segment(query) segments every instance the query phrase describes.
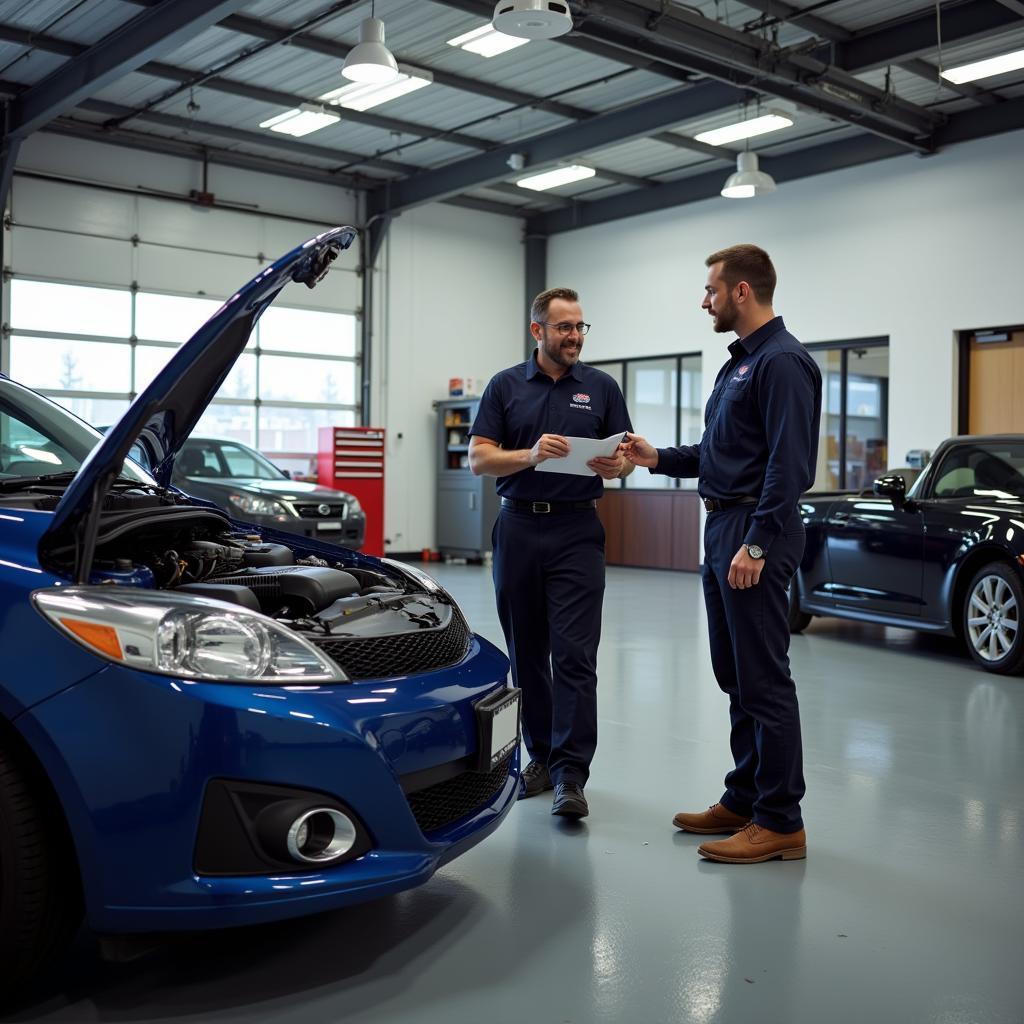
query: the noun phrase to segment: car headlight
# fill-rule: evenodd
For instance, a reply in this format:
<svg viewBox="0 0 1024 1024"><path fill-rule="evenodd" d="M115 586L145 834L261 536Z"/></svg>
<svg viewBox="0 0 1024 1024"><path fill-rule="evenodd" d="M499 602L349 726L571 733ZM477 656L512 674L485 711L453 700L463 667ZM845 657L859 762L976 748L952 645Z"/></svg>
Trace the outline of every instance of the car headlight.
<svg viewBox="0 0 1024 1024"><path fill-rule="evenodd" d="M361 513L363 511L360 501L353 495L348 495L346 499L348 507L348 515L353 515Z"/></svg>
<svg viewBox="0 0 1024 1024"><path fill-rule="evenodd" d="M42 589L32 594L37 609L56 627L102 658L140 670L178 677L229 682L256 682L266 685L310 684L348 681L343 671L307 640L266 616L220 601L194 595L145 591L134 588L80 586Z"/></svg>
<svg viewBox="0 0 1024 1024"><path fill-rule="evenodd" d="M258 496L237 493L233 493L228 496L228 500L237 508L245 513L262 515L285 516L289 514L288 509L281 503L275 500Z"/></svg>

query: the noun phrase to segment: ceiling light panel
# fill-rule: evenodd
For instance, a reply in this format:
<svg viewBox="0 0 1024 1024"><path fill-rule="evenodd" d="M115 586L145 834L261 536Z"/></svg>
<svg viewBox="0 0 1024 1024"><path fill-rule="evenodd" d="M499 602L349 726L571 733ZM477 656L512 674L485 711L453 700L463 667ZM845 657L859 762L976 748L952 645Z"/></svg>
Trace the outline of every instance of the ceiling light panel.
<svg viewBox="0 0 1024 1024"><path fill-rule="evenodd" d="M386 83L354 82L328 92L319 97L322 101L349 109L364 111L413 92L432 83L433 77L430 72L399 65L399 78Z"/></svg>
<svg viewBox="0 0 1024 1024"><path fill-rule="evenodd" d="M298 137L306 135L338 122L340 117L334 114L317 110L292 109L260 123L259 127L280 133Z"/></svg>
<svg viewBox="0 0 1024 1024"><path fill-rule="evenodd" d="M446 41L448 45L464 49L484 57L492 57L523 45L531 41L526 38L510 36L497 31L488 23L477 28L450 39Z"/></svg>
<svg viewBox="0 0 1024 1024"><path fill-rule="evenodd" d="M717 146L726 145L744 139L758 136L792 126L793 122L789 117L775 112L770 113L711 130L702 132L694 136L697 141Z"/></svg>
<svg viewBox="0 0 1024 1024"><path fill-rule="evenodd" d="M570 165L518 179L515 183L520 187L536 191L542 191L595 176L595 169L582 165Z"/></svg>
<svg viewBox="0 0 1024 1024"><path fill-rule="evenodd" d="M1012 52L947 69L941 72L942 77L956 84L964 84L991 77L1024 69L1024 48Z"/></svg>

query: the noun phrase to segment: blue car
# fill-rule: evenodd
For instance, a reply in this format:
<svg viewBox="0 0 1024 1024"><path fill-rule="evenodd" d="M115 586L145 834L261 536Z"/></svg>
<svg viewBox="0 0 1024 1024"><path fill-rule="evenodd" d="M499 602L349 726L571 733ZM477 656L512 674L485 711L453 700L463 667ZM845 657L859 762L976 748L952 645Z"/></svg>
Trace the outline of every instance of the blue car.
<svg viewBox="0 0 1024 1024"><path fill-rule="evenodd" d="M176 455L243 349L256 320L289 280L313 286L356 235L353 228L336 228L291 251L243 287L181 348L105 437L32 390L0 377L0 986L10 992L44 970L82 921L102 936L215 928L271 921L345 906L416 886L496 829L516 799L519 765L519 691L509 686L506 656L471 631L452 596L419 569L291 534L259 530L170 486Z"/></svg>

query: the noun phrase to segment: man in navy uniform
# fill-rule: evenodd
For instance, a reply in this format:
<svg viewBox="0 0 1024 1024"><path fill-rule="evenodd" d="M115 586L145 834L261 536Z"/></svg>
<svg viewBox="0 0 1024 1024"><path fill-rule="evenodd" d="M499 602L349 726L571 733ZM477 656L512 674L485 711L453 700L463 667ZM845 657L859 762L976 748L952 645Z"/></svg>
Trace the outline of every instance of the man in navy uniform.
<svg viewBox="0 0 1024 1024"><path fill-rule="evenodd" d="M729 863L751 863L776 859L802 859L806 854L806 838L799 807L804 791L800 721L795 685L789 672L788 586L803 554L805 537L797 502L815 477L821 398L821 374L815 362L772 310L776 273L766 252L754 245L737 245L710 255L703 307L712 317L715 332L737 334L705 409L705 431L698 445L659 449L632 434L624 452L630 462L674 477L695 477L707 511L703 580L713 670L720 687L729 695L734 769L726 775L724 796L704 813L678 812L673 820L678 829L701 834L726 834L731 838L703 843L697 850L704 858Z"/></svg>
<svg viewBox="0 0 1024 1024"><path fill-rule="evenodd" d="M599 439L633 430L620 388L608 374L579 362L584 336L591 326L584 322L577 292L566 287L543 291L532 301L530 330L538 346L527 361L498 373L485 388L471 433L469 459L474 474L495 476L502 506L492 534L494 579L498 611L512 665L513 680L523 691L523 732L531 761L522 773L520 797L531 797L554 788L552 814L577 819L590 813L584 792L597 742L596 663L605 580L604 531L595 506L603 491L604 481L626 476L634 469L617 448L612 455L587 461L594 476L535 471L540 463L568 455L572 437Z"/></svg>

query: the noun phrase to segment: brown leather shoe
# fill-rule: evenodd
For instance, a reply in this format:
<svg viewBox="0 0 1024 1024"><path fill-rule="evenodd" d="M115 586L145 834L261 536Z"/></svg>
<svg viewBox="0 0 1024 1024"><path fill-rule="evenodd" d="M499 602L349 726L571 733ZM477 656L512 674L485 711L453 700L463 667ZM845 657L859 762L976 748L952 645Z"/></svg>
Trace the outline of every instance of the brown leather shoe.
<svg viewBox="0 0 1024 1024"><path fill-rule="evenodd" d="M784 834L771 831L751 823L730 838L701 844L697 849L701 857L718 862L739 864L748 863L758 863L774 859L793 860L806 858L806 835L803 829L794 833Z"/></svg>
<svg viewBox="0 0 1024 1024"><path fill-rule="evenodd" d="M701 834L729 834L734 833L745 827L751 821L750 817L736 814L720 803L716 803L703 812L694 813L680 812L674 816L673 823L676 827L685 831Z"/></svg>

